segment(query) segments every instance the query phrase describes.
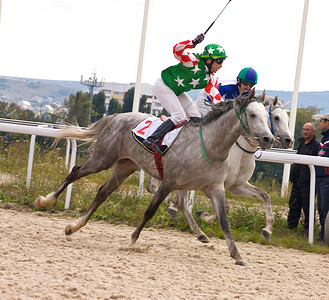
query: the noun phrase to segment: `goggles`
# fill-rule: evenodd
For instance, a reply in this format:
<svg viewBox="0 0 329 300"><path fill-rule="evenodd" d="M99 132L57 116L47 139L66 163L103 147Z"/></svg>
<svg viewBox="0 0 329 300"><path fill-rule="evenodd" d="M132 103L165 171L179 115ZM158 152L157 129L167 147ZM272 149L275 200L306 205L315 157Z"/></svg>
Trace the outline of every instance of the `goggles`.
<svg viewBox="0 0 329 300"><path fill-rule="evenodd" d="M214 59L214 60L217 64L221 65L225 59L226 58L221 58L219 59Z"/></svg>
<svg viewBox="0 0 329 300"><path fill-rule="evenodd" d="M248 81L241 81L242 84L246 86L250 86L251 89L255 84L255 83Z"/></svg>

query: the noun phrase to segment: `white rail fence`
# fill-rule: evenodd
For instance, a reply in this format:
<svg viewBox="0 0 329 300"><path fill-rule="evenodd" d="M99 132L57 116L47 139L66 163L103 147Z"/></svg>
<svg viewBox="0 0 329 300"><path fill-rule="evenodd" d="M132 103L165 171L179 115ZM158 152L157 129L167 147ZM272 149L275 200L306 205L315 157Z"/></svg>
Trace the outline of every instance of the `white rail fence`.
<svg viewBox="0 0 329 300"><path fill-rule="evenodd" d="M296 151L290 150L272 149L266 151L258 150L255 154L255 158L260 161L274 162L279 163L286 163L290 164L295 163L308 165L310 169L310 204L309 227L309 243L312 244L314 237L315 192L315 165L329 167L329 158L320 157L296 154ZM35 137L38 136L54 137L57 131L65 126L54 124L41 123L24 121L2 119L0 117L0 132L7 132L31 135L31 141L29 153L28 168L26 182L27 187L30 187L32 171L35 142ZM75 140L67 140L67 144L65 165L67 169L70 153L71 152L71 156L69 173L75 165L76 159L77 144ZM69 209L72 190L72 184L70 184L67 189L65 205L65 209ZM142 169L140 173L139 190L139 195L143 195L144 173ZM194 191L191 191L190 198L191 205L193 205ZM72 151L70 150L72 142Z"/></svg>
<svg viewBox="0 0 329 300"><path fill-rule="evenodd" d="M26 185L29 189L31 182L33 164L35 144L35 140L36 136L54 137L59 128L65 127L60 125L54 124L42 123L26 121L6 119L0 119L0 132L7 132L14 133L31 135L29 154L27 175L26 180ZM67 168L69 163L71 142L72 142L72 146L70 166L69 171L70 172L74 166L76 161L77 144L75 140L67 140L66 154L65 167ZM68 209L70 205L70 201L72 190L72 183L67 188L65 204L65 209Z"/></svg>
<svg viewBox="0 0 329 300"><path fill-rule="evenodd" d="M263 151L259 150L255 153L255 157L257 160L271 162L293 164L291 163L303 164L308 165L310 170L310 194L309 225L309 233L308 240L310 244L313 244L314 236L314 227L315 205L315 185L316 175L314 166L329 166L329 158L298 154L291 150L283 150L275 149L271 150Z"/></svg>

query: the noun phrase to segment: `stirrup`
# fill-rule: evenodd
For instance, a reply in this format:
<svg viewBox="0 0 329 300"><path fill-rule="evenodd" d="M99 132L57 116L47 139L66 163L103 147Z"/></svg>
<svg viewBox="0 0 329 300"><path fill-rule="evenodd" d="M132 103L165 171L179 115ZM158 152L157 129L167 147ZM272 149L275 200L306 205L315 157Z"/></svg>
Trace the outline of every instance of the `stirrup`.
<svg viewBox="0 0 329 300"><path fill-rule="evenodd" d="M143 145L149 148L153 148L152 147L154 143L155 142L150 141L148 138L143 141Z"/></svg>
<svg viewBox="0 0 329 300"><path fill-rule="evenodd" d="M156 142L152 144L152 148L157 154L162 155L161 149L160 149L158 145L158 141L156 141Z"/></svg>

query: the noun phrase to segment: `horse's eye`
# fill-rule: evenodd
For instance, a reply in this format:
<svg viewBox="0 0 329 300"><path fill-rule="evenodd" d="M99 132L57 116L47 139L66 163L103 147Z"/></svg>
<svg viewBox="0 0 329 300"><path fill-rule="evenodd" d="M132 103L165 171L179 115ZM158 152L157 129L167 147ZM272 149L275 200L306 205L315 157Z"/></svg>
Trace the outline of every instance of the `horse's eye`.
<svg viewBox="0 0 329 300"><path fill-rule="evenodd" d="M250 116L251 118L255 118L257 116L254 114L250 114Z"/></svg>
<svg viewBox="0 0 329 300"><path fill-rule="evenodd" d="M275 116L274 120L275 119L277 121L281 120L280 119L279 116Z"/></svg>

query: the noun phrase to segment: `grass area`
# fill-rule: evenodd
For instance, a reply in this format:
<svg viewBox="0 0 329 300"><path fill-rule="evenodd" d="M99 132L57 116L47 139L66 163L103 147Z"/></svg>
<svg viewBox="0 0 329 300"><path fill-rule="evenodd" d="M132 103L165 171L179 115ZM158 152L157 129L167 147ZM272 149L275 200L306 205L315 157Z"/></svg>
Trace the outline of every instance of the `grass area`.
<svg viewBox="0 0 329 300"><path fill-rule="evenodd" d="M33 208L33 203L37 196L46 195L59 185L68 173L65 167L64 151L58 149L46 151L37 145L35 152L31 185L29 190L26 186L26 179L29 141L18 141L8 144L0 139L0 173L16 175L14 181L0 184L0 202L5 203L13 203ZM281 197L277 194L281 187L275 182L267 182L263 180L255 184L267 192L268 192L272 200L273 209L275 220L272 238L270 242L266 242L261 235L262 228L265 227L265 215L262 203L248 198L242 198L233 197L229 192L225 193L231 206L228 217L232 234L235 241L252 242L267 245L271 245L323 254L329 254L329 247L315 240L313 245L309 245L307 237L301 237L302 230L301 225L296 231L289 231L285 230L287 222L286 217L288 201L288 197ZM97 210L91 218L100 219L116 224L123 223L128 225L135 226L139 223L147 207L151 201L152 195L148 194L145 187L143 197L138 199L139 173L130 176L121 187L110 196ZM81 179L73 184L72 195L70 209L65 211L67 215L78 217L86 211L97 193L98 188L106 182L112 173L110 169ZM147 226L157 228L163 228L191 232L183 216L179 212L175 221L167 215L167 205L163 203ZM203 231L210 237L224 238L217 222L211 225L199 219L193 211L194 217ZM212 214L212 208L209 200L200 192L196 190L194 210L205 210ZM55 203L40 210L49 212L64 211L64 206L66 193L64 191ZM78 166L86 160L86 155L80 153L77 158ZM315 237L319 231L319 226L316 222ZM146 175L145 186L148 178Z"/></svg>

